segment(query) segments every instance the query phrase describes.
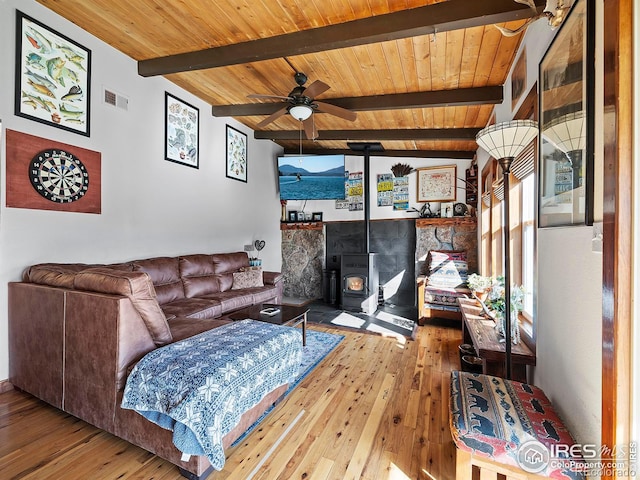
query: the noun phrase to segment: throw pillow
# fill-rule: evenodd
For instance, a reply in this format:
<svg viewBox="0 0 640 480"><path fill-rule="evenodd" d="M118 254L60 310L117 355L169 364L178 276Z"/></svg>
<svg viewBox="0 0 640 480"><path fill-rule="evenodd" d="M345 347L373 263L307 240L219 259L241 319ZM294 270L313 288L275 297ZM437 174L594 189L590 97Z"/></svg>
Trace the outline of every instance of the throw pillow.
<svg viewBox="0 0 640 480"><path fill-rule="evenodd" d="M233 281L232 290L248 288L255 287L260 287L264 286L262 268L260 267L254 267L241 270L233 273Z"/></svg>
<svg viewBox="0 0 640 480"><path fill-rule="evenodd" d="M466 253L463 251L441 251L433 250L429 252L429 258L428 277L427 284L433 286L452 287L465 286L467 279L467 268Z"/></svg>

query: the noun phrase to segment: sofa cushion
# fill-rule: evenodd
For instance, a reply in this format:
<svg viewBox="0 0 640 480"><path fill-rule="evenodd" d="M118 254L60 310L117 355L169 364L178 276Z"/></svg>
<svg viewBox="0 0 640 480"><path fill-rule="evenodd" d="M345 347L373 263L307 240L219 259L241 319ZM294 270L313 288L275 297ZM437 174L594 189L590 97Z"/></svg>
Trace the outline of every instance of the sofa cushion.
<svg viewBox="0 0 640 480"><path fill-rule="evenodd" d="M142 318L153 340L156 345L163 345L171 342L172 338L168 323L164 314L157 302L155 290L149 276L143 272L129 272L103 267L97 267L84 270L76 275L74 281L74 288L81 290L86 290L126 296L130 299L135 308Z"/></svg>
<svg viewBox="0 0 640 480"><path fill-rule="evenodd" d="M250 267L240 271L232 273L233 279L232 290L264 286L262 268L260 267Z"/></svg>
<svg viewBox="0 0 640 480"><path fill-rule="evenodd" d="M179 299L161 306L168 319L175 317L204 318L216 318L221 316L222 312L221 303L213 299L201 298L185 298Z"/></svg>
<svg viewBox="0 0 640 480"><path fill-rule="evenodd" d="M180 274L182 278L184 287L185 295L187 298L198 297L220 291L218 277L215 272L215 267L212 259L212 255L198 254L182 256L179 259Z"/></svg>
<svg viewBox="0 0 640 480"><path fill-rule="evenodd" d="M185 297L183 285L179 270L179 261L178 257L158 257L142 260L137 260L133 262L133 270L147 273L153 283L159 304L162 305L173 301Z"/></svg>
<svg viewBox="0 0 640 480"><path fill-rule="evenodd" d="M458 310L459 308L457 301L458 297L467 297L472 293L469 289L462 287L453 288L449 287L442 287L424 286L424 300L425 304L452 307Z"/></svg>
<svg viewBox="0 0 640 480"><path fill-rule="evenodd" d="M241 290L230 290L209 295L205 298L219 302L222 309L222 314L228 313L254 304L252 289L245 289Z"/></svg>
<svg viewBox="0 0 640 480"><path fill-rule="evenodd" d="M446 251L430 250L428 258L427 284L440 287L462 287L466 285L468 274L468 270L466 252L462 251Z"/></svg>
<svg viewBox="0 0 640 480"><path fill-rule="evenodd" d="M263 287L247 288L246 291L251 293L253 298L252 304L271 303L278 303L278 290L275 286L267 285Z"/></svg>

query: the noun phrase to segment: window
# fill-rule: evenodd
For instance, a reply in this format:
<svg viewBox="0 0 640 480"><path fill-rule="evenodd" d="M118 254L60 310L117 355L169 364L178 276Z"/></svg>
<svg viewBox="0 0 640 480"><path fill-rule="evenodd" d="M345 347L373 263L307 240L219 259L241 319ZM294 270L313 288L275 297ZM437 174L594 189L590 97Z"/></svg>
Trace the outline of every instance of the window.
<svg viewBox="0 0 640 480"><path fill-rule="evenodd" d="M535 176L532 172L521 181L521 192L522 196L521 203L522 207L521 214L522 238L522 284L525 290L524 309L524 314L528 316L530 321L533 317L534 266L535 255L534 257L535 223L534 224L535 215Z"/></svg>
<svg viewBox="0 0 640 480"><path fill-rule="evenodd" d="M535 162L535 140L513 162L509 181L510 191L510 210L511 270L512 284L523 286L525 291L524 308L521 319L524 337L533 343L535 268L535 195L536 175L534 170ZM502 178L502 171L496 160L490 160L483 169L483 187L480 217L481 225L481 274L496 277L503 274L503 242L502 213L504 205L504 184Z"/></svg>

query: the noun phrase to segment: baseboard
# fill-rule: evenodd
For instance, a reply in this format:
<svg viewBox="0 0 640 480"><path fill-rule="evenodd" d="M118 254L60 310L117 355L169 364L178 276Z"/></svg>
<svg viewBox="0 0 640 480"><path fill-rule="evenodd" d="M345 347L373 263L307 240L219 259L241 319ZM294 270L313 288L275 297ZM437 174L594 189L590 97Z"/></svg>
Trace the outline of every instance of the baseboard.
<svg viewBox="0 0 640 480"><path fill-rule="evenodd" d="M14 386L8 381L10 380L1 380L0 383L0 394L10 391L14 389Z"/></svg>

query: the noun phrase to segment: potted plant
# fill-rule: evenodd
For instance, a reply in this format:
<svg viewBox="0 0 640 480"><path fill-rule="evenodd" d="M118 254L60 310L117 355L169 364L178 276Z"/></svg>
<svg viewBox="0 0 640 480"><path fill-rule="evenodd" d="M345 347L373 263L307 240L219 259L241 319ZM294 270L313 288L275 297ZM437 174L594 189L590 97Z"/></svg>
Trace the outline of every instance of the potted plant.
<svg viewBox="0 0 640 480"><path fill-rule="evenodd" d="M482 276L474 273L468 276L467 282L468 288L472 291L474 296L479 300L482 301L486 300L488 294L493 284L493 279L490 277Z"/></svg>
<svg viewBox="0 0 640 480"><path fill-rule="evenodd" d="M487 308L495 313L496 329L499 335L504 336L505 328L505 315L506 309L504 281L504 276L499 276L493 283L488 293L487 298L485 303ZM520 340L520 334L518 313L523 309L524 293L524 288L521 286L513 285L511 288L510 297L511 333L512 343L517 344Z"/></svg>

